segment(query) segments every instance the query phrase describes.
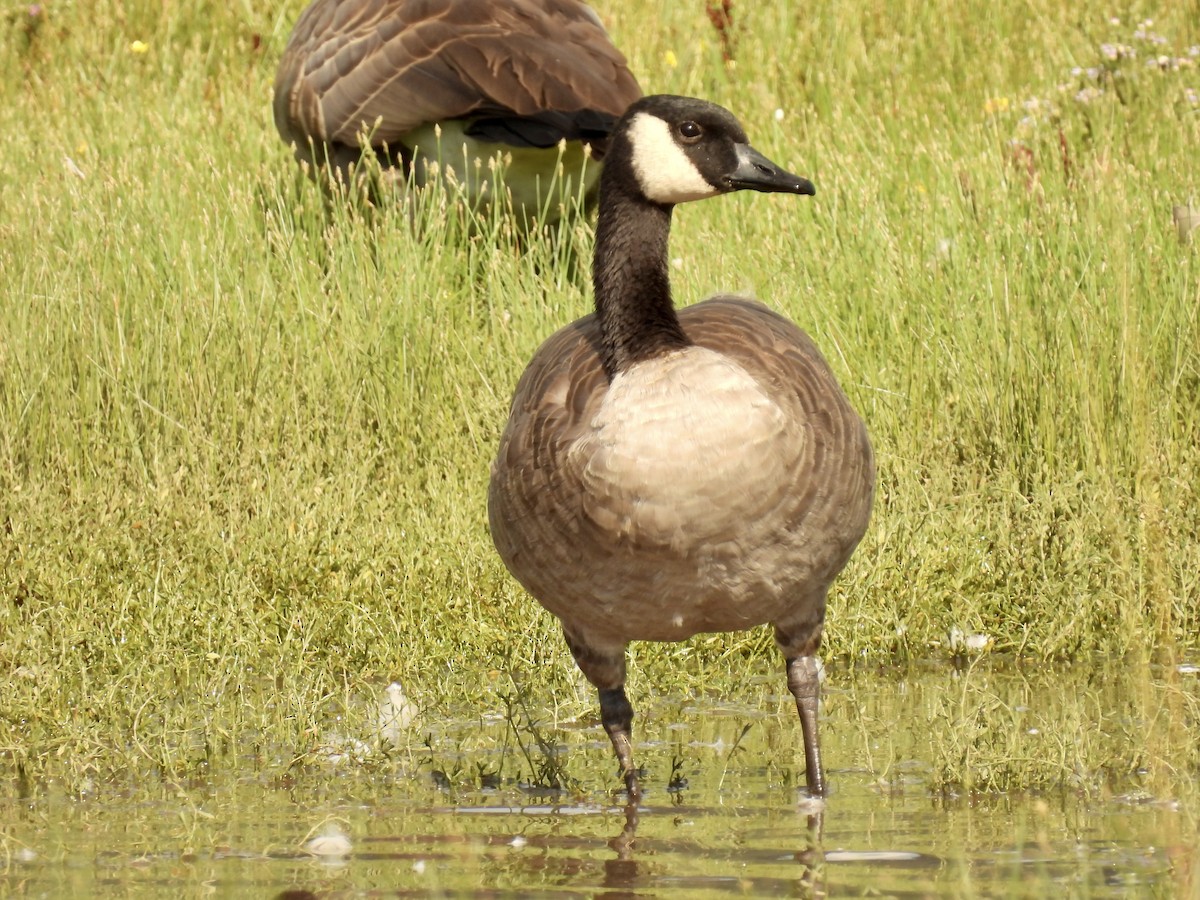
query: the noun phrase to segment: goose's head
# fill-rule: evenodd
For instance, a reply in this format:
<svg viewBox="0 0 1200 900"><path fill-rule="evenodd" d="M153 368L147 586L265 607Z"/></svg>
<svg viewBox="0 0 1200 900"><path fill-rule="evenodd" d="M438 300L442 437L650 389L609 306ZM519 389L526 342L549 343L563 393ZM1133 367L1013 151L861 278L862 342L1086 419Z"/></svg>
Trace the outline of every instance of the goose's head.
<svg viewBox="0 0 1200 900"><path fill-rule="evenodd" d="M667 95L651 95L632 103L614 130L604 169L622 170L625 181L631 177L638 191L651 202L667 206L740 190L814 195L816 189L809 180L785 171L753 148L737 119L725 108L699 99Z"/></svg>

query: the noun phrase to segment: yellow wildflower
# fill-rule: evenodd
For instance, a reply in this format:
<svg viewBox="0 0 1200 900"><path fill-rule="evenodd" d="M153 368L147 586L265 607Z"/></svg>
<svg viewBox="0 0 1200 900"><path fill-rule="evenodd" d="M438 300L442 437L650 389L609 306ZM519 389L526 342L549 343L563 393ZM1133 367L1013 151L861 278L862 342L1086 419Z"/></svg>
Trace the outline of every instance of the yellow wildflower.
<svg viewBox="0 0 1200 900"><path fill-rule="evenodd" d="M145 54L149 49L149 45L140 40L134 40L129 45L129 51L137 55Z"/></svg>
<svg viewBox="0 0 1200 900"><path fill-rule="evenodd" d="M667 50L664 55L664 60L667 66L671 68L677 67L678 61L675 53L671 50Z"/></svg>

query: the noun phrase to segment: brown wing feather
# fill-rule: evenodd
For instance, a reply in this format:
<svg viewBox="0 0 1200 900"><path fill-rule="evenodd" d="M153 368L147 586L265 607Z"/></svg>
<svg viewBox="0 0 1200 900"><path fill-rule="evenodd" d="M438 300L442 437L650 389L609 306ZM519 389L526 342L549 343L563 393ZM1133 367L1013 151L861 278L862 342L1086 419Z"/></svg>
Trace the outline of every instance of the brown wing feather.
<svg viewBox="0 0 1200 900"><path fill-rule="evenodd" d="M357 145L358 132L381 121L374 138L377 144L392 143L419 125L481 113L529 115L548 110L567 112L593 110L617 117L641 92L621 53L612 45L592 10L575 0L318 0L303 13L285 50L276 79L275 120L284 139L302 145L311 140Z"/></svg>
<svg viewBox="0 0 1200 900"><path fill-rule="evenodd" d="M521 555L525 526L510 530L505 523L517 515L529 525L582 518L579 494L564 481L570 470L565 454L590 422L608 384L599 355L600 330L595 315L588 315L558 331L544 342L519 380L510 410L510 416L493 469L490 504L493 538L503 559Z"/></svg>

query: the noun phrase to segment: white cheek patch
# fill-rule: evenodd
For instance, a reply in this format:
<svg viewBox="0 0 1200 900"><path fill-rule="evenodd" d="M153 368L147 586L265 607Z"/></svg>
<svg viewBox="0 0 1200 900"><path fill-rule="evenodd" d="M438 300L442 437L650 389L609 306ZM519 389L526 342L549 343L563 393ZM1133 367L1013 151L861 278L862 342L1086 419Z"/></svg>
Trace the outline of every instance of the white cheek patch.
<svg viewBox="0 0 1200 900"><path fill-rule="evenodd" d="M668 122L644 112L636 115L629 127L629 137L632 148L632 165L642 191L647 198L658 203L675 204L714 196L722 192L708 182L674 140Z"/></svg>

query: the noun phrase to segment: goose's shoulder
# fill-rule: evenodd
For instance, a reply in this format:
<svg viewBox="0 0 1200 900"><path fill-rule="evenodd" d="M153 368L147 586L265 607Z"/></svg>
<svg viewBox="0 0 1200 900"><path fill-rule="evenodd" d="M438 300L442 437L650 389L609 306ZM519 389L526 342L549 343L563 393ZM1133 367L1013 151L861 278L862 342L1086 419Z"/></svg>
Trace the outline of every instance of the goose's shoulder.
<svg viewBox="0 0 1200 900"><path fill-rule="evenodd" d="M834 375L825 358L811 337L792 320L755 300L731 295L720 295L680 310L680 320L686 334L697 344L717 351L735 360L753 374L775 384L813 383L840 394Z"/></svg>
<svg viewBox="0 0 1200 900"><path fill-rule="evenodd" d="M764 352L804 352L817 351L817 347L810 337L792 320L757 300L735 295L717 295L680 310L680 319L685 328L695 332L693 339L702 344L744 345L761 347Z"/></svg>
<svg viewBox="0 0 1200 900"><path fill-rule="evenodd" d="M422 124L482 113L513 113L526 117L548 110L564 112L587 110L616 116L640 94L640 88L592 10L575 0L497 3L492 0L391 0L387 2L318 0L302 16L285 51L276 82L276 113L303 135L353 144L363 126L380 122L375 141L394 141Z"/></svg>
<svg viewBox="0 0 1200 900"><path fill-rule="evenodd" d="M544 445L551 434L565 441L590 421L609 384L600 356L601 332L595 315L587 315L558 330L543 342L522 375L515 390L501 452L527 453Z"/></svg>

